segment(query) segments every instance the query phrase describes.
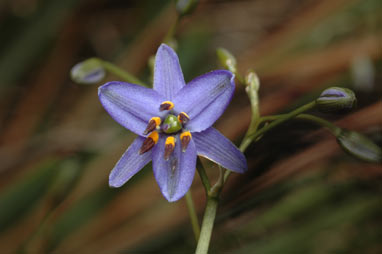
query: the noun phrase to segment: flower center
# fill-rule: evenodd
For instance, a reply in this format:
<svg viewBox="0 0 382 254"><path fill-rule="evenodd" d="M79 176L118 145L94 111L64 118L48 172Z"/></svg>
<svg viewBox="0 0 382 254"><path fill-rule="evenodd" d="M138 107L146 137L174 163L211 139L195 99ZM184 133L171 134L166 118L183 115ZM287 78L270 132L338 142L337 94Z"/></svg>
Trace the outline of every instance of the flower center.
<svg viewBox="0 0 382 254"><path fill-rule="evenodd" d="M190 119L187 113L181 111L177 116L173 114L171 110L175 105L170 101L164 101L160 106L159 111L169 111L163 122L160 117L152 117L149 121L147 126L143 133L145 135L149 134L143 143L139 151L139 155L145 153L153 148L158 142L160 133L162 132L167 133L165 142L164 157L165 160L169 160L170 157L173 153L176 143L176 141L179 137L182 152L185 152L191 140L192 136L190 131L184 130L183 127Z"/></svg>
<svg viewBox="0 0 382 254"><path fill-rule="evenodd" d="M179 120L177 116L170 114L165 118L165 119L162 126L162 129L165 133L170 134L178 132L183 128L182 124Z"/></svg>

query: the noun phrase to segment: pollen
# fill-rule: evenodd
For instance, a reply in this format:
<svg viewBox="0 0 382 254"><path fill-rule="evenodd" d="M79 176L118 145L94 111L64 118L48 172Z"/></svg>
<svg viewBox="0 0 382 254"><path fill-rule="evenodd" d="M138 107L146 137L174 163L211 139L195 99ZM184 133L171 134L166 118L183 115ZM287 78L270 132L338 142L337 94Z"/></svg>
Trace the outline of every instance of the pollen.
<svg viewBox="0 0 382 254"><path fill-rule="evenodd" d="M182 132L180 135L181 144L182 148L182 152L185 152L188 146L190 141L191 141L192 136L190 132L188 131L184 131L186 132Z"/></svg>
<svg viewBox="0 0 382 254"><path fill-rule="evenodd" d="M152 117L149 122L144 132L142 133L145 135L146 135L151 132L155 130L161 123L161 121L160 117Z"/></svg>
<svg viewBox="0 0 382 254"><path fill-rule="evenodd" d="M166 110L170 110L174 107L174 103L170 101L165 101L161 103L159 110L162 111Z"/></svg>
<svg viewBox="0 0 382 254"><path fill-rule="evenodd" d="M178 119L182 124L186 124L190 119L190 118L185 112L181 112L178 116Z"/></svg>
<svg viewBox="0 0 382 254"><path fill-rule="evenodd" d="M159 135L157 131L153 131L149 136L149 138L152 138L156 145L157 141L158 143Z"/></svg>
<svg viewBox="0 0 382 254"><path fill-rule="evenodd" d="M175 138L172 136L170 136L166 138L165 144L164 159L167 161L170 157L174 150L175 146Z"/></svg>
<svg viewBox="0 0 382 254"><path fill-rule="evenodd" d="M139 151L139 154L142 154L147 152L152 149L157 142L158 142L159 136L158 132L157 131L153 131L144 141Z"/></svg>
<svg viewBox="0 0 382 254"><path fill-rule="evenodd" d="M175 138L172 136L168 137L167 136L165 143L165 145L170 145L175 146Z"/></svg>

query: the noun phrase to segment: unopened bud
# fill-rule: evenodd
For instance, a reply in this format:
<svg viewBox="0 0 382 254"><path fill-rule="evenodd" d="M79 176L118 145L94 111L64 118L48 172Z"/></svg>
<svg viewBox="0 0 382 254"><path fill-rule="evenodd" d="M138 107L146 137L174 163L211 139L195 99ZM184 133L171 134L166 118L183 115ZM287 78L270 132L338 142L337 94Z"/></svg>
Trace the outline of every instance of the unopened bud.
<svg viewBox="0 0 382 254"><path fill-rule="evenodd" d="M223 66L223 67L227 69L233 73L236 73L237 69L237 63L235 57L227 50L223 48L218 48L216 52L220 62Z"/></svg>
<svg viewBox="0 0 382 254"><path fill-rule="evenodd" d="M343 130L337 138L339 144L345 151L354 156L362 160L370 162L382 162L382 149L365 136L357 132L345 130Z"/></svg>
<svg viewBox="0 0 382 254"><path fill-rule="evenodd" d="M200 0L176 0L176 9L181 16L189 14L193 12L197 5L199 1Z"/></svg>
<svg viewBox="0 0 382 254"><path fill-rule="evenodd" d="M259 90L260 86L260 82L258 77L256 73L252 71L250 72L249 72L245 78L245 82L248 86L249 88L247 89L253 89L257 92Z"/></svg>
<svg viewBox="0 0 382 254"><path fill-rule="evenodd" d="M71 77L74 82L81 84L93 84L97 83L102 80L105 76L105 71L100 60L96 58L91 58L89 59L81 62L72 67L71 72Z"/></svg>
<svg viewBox="0 0 382 254"><path fill-rule="evenodd" d="M323 112L338 112L347 111L353 108L356 104L356 98L354 93L351 89L336 87L332 87L323 91L318 99L316 99L316 103L319 110Z"/></svg>

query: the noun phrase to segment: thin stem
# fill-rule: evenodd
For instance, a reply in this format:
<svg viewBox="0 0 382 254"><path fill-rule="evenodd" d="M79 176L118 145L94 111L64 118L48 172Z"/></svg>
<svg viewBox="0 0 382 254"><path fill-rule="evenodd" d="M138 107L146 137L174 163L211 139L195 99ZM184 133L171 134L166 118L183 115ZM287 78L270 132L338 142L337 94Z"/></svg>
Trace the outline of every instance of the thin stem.
<svg viewBox="0 0 382 254"><path fill-rule="evenodd" d="M200 234L200 228L198 219L195 208L194 203L192 197L191 190L190 190L186 193L185 197L188 210L190 218L193 231L196 242L198 242Z"/></svg>
<svg viewBox="0 0 382 254"><path fill-rule="evenodd" d="M306 111L314 107L315 105L315 101L314 101L300 107L293 111L289 113L285 114L269 116L261 117L258 119L256 127L254 128L254 132L249 133L251 134L246 135L241 144L239 148L241 152L244 152L250 143L254 140L255 140L265 133L271 129L284 122L292 118L297 116ZM266 121L273 121L273 122L257 131L257 127L263 122L265 122ZM231 173L231 171L227 170L224 175L224 184L227 180Z"/></svg>
<svg viewBox="0 0 382 254"><path fill-rule="evenodd" d="M240 83L244 85L245 85L245 80L236 70L235 75L236 77L239 82Z"/></svg>
<svg viewBox="0 0 382 254"><path fill-rule="evenodd" d="M125 81L135 84L147 87L149 86L137 78L133 75L129 73L115 65L111 63L106 61L100 60L100 61L105 69L106 70L111 73L117 76Z"/></svg>
<svg viewBox="0 0 382 254"><path fill-rule="evenodd" d="M218 204L218 199L213 197L208 197L205 211L204 215L199 239L195 254L207 254L210 242L212 232L216 215Z"/></svg>
<svg viewBox="0 0 382 254"><path fill-rule="evenodd" d="M260 122L259 102L258 95L258 90L260 86L260 83L258 78L256 74L253 73L253 77L250 82L249 80L247 83L246 91L250 100L251 104L251 113L252 111L251 121L247 131L244 137L240 146L240 150L243 152L249 145L252 141L250 134L256 132Z"/></svg>
<svg viewBox="0 0 382 254"><path fill-rule="evenodd" d="M203 165L199 157L197 159L197 165L196 167L206 192L207 193L209 192L211 188L209 180Z"/></svg>
<svg viewBox="0 0 382 254"><path fill-rule="evenodd" d="M337 137L341 132L341 128L338 127L332 123L322 118L315 116L307 114L301 114L296 117L296 118L310 121L315 123L323 127L326 127L333 135Z"/></svg>
<svg viewBox="0 0 382 254"><path fill-rule="evenodd" d="M280 117L276 120L272 122L268 125L264 127L258 131L249 135L250 138L252 138L252 140L255 140L271 129L284 122L314 107L316 103L314 102L316 101L313 101L309 103L304 105L289 113L285 114L284 113L284 117Z"/></svg>
<svg viewBox="0 0 382 254"><path fill-rule="evenodd" d="M167 43L170 42L170 41L174 36L178 25L181 18L182 17L178 15L174 23L172 24L163 40L163 42Z"/></svg>
<svg viewBox="0 0 382 254"><path fill-rule="evenodd" d="M225 170L219 165L218 164L219 170L219 177L217 181L211 188L209 194L208 192L208 196L214 197L218 197L224 184L224 172Z"/></svg>
<svg viewBox="0 0 382 254"><path fill-rule="evenodd" d="M285 117L285 114L281 114L277 115L272 115L260 117L262 118L258 121L261 123L265 122L272 121L276 120L280 118Z"/></svg>

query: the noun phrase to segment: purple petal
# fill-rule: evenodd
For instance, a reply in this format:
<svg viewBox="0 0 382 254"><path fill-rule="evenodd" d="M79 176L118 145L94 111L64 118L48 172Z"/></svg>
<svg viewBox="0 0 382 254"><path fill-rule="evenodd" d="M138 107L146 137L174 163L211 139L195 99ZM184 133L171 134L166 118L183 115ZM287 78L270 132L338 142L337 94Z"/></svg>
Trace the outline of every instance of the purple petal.
<svg viewBox="0 0 382 254"><path fill-rule="evenodd" d="M164 159L165 137L162 136L153 149L153 167L154 175L160 187L162 193L169 202L174 202L184 196L191 186L195 174L196 160L197 156L195 146L191 140L185 152L181 152L181 144L178 135L174 152L167 161Z"/></svg>
<svg viewBox="0 0 382 254"><path fill-rule="evenodd" d="M112 187L120 187L145 166L151 160L151 156L152 152L149 151L139 156L139 150L145 138L141 137L137 137L122 156L115 166L111 172L109 176L109 185Z"/></svg>
<svg viewBox="0 0 382 254"><path fill-rule="evenodd" d="M142 136L143 133L151 117L162 115L159 111L159 106L165 99L155 91L141 86L122 82L113 81L99 87L99 98L103 106L113 119L126 128L135 133Z"/></svg>
<svg viewBox="0 0 382 254"><path fill-rule="evenodd" d="M198 155L205 157L210 160L232 171L239 173L244 173L247 169L247 163L245 157L235 145L218 131L212 127L202 132L198 132L192 133L192 139L194 140Z"/></svg>
<svg viewBox="0 0 382 254"><path fill-rule="evenodd" d="M190 119L186 126L186 128L193 132L203 131L212 125L222 114L231 100L234 90L234 76L231 72L223 70L217 70L198 77L193 80L180 90L173 101L175 106L173 107L177 113L184 112L189 115Z"/></svg>
<svg viewBox="0 0 382 254"><path fill-rule="evenodd" d="M185 83L178 57L174 50L168 46L163 43L159 48L156 55L155 59L154 78L154 84L153 86L155 90L166 98L166 100L173 100L174 96L185 84Z"/></svg>

